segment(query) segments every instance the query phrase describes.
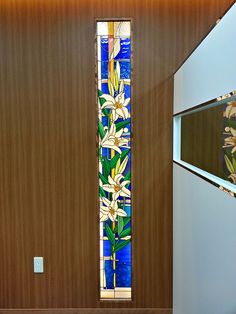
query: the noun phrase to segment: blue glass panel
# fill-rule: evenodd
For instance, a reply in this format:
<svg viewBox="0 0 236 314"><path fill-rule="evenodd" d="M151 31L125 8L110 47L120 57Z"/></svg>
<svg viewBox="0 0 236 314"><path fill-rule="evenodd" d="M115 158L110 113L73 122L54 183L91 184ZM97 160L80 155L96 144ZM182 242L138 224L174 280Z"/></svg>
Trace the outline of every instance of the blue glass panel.
<svg viewBox="0 0 236 314"><path fill-rule="evenodd" d="M121 251L117 252L116 258L117 256L116 271L116 281L117 287L130 287L131 285L131 243L128 244L128 245L124 247Z"/></svg>
<svg viewBox="0 0 236 314"><path fill-rule="evenodd" d="M108 77L108 62L101 62L101 78L103 79L107 79Z"/></svg>
<svg viewBox="0 0 236 314"><path fill-rule="evenodd" d="M132 97L131 96L131 89L130 85L126 85L125 83L124 87L125 99L128 98Z"/></svg>
<svg viewBox="0 0 236 314"><path fill-rule="evenodd" d="M126 205L125 208L125 210L127 214L127 216L131 216L131 206Z"/></svg>
<svg viewBox="0 0 236 314"><path fill-rule="evenodd" d="M120 63L120 75L121 79L130 79L130 62L126 62L122 61Z"/></svg>
<svg viewBox="0 0 236 314"><path fill-rule="evenodd" d="M101 37L101 61L108 61L108 37Z"/></svg>
<svg viewBox="0 0 236 314"><path fill-rule="evenodd" d="M118 261L121 261L127 264L128 265L132 264L131 263L131 245L130 243L127 245L121 250L117 252L116 257Z"/></svg>
<svg viewBox="0 0 236 314"><path fill-rule="evenodd" d="M125 59L130 59L130 38L121 38L120 41L120 46L121 48L119 52L115 58L116 60Z"/></svg>
<svg viewBox="0 0 236 314"><path fill-rule="evenodd" d="M104 240L103 243L104 247L103 245L104 255L105 256L111 256L111 245L109 240Z"/></svg>
<svg viewBox="0 0 236 314"><path fill-rule="evenodd" d="M109 94L108 84L106 83L102 83L102 92L105 94Z"/></svg>
<svg viewBox="0 0 236 314"><path fill-rule="evenodd" d="M112 261L105 261L105 270L106 284L106 288L108 289L112 289L114 288L113 277L114 273L113 268Z"/></svg>

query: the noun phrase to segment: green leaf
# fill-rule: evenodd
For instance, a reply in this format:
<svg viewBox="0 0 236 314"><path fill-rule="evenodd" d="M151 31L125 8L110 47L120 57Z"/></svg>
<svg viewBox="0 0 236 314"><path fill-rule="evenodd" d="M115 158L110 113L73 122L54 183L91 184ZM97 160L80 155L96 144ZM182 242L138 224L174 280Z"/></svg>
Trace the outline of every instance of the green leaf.
<svg viewBox="0 0 236 314"><path fill-rule="evenodd" d="M114 248L114 252L118 252L119 251L124 247L130 243L130 240L127 240L123 241L117 242Z"/></svg>
<svg viewBox="0 0 236 314"><path fill-rule="evenodd" d="M236 129L236 121L235 120L227 119L225 125L229 126L227 127L231 127L235 129Z"/></svg>
<svg viewBox="0 0 236 314"><path fill-rule="evenodd" d="M119 235L120 238L127 237L125 236L131 235L131 229L129 226L128 228L122 231Z"/></svg>
<svg viewBox="0 0 236 314"><path fill-rule="evenodd" d="M131 174L130 169L125 176L124 179L125 180L130 180L131 178Z"/></svg>
<svg viewBox="0 0 236 314"><path fill-rule="evenodd" d="M108 184L108 180L100 173L99 172L99 176L101 180L104 184Z"/></svg>
<svg viewBox="0 0 236 314"><path fill-rule="evenodd" d="M227 167L230 173L234 173L234 168L230 160L227 156L228 155L224 155L225 160L226 164Z"/></svg>
<svg viewBox="0 0 236 314"><path fill-rule="evenodd" d="M110 227L106 222L105 226L106 234L108 238L112 245L113 247L115 244L115 236Z"/></svg>
<svg viewBox="0 0 236 314"><path fill-rule="evenodd" d="M115 69L114 74L114 86L116 91L118 91L119 84L119 80L117 71Z"/></svg>
<svg viewBox="0 0 236 314"><path fill-rule="evenodd" d="M106 101L106 99L102 97L99 97L100 106L102 106Z"/></svg>
<svg viewBox="0 0 236 314"><path fill-rule="evenodd" d="M124 170L125 170L129 159L128 160L128 156L126 156L124 160L123 159L122 164L121 162L118 170L117 173L123 174Z"/></svg>
<svg viewBox="0 0 236 314"><path fill-rule="evenodd" d="M232 164L234 168L234 172L236 173L236 159L234 157L232 160Z"/></svg>
<svg viewBox="0 0 236 314"><path fill-rule="evenodd" d="M98 89L98 97L99 97L103 95L102 91Z"/></svg>
<svg viewBox="0 0 236 314"><path fill-rule="evenodd" d="M120 216L118 216L118 235L120 235L122 233L124 225L123 220L124 219Z"/></svg>
<svg viewBox="0 0 236 314"><path fill-rule="evenodd" d="M115 169L115 174L117 174L119 170L120 166L120 159L121 161L120 157L117 161Z"/></svg>
<svg viewBox="0 0 236 314"><path fill-rule="evenodd" d="M104 109L103 107L102 112L105 116L109 116L110 115L107 109L105 107Z"/></svg>
<svg viewBox="0 0 236 314"><path fill-rule="evenodd" d="M116 132L117 132L126 126L130 123L130 119L126 120L125 120L117 123L116 126Z"/></svg>
<svg viewBox="0 0 236 314"><path fill-rule="evenodd" d="M123 160L128 154L130 150L128 149L126 150L124 150L121 155L121 160Z"/></svg>
<svg viewBox="0 0 236 314"><path fill-rule="evenodd" d="M226 156L230 159L232 155L231 150L233 148L229 147L225 147L223 151L224 151L225 155L228 155Z"/></svg>
<svg viewBox="0 0 236 314"><path fill-rule="evenodd" d="M116 154L110 161L110 168L112 169L116 167L116 164L119 158L120 158L120 154Z"/></svg>
<svg viewBox="0 0 236 314"><path fill-rule="evenodd" d="M114 89L113 82L112 84L110 77L108 80L108 87L110 95L114 97Z"/></svg>
<svg viewBox="0 0 236 314"><path fill-rule="evenodd" d="M102 197L106 197L106 193L105 192L101 186L99 186L99 195Z"/></svg>
<svg viewBox="0 0 236 314"><path fill-rule="evenodd" d="M130 222L131 218L130 216L125 216L127 217L122 217L123 219L123 228ZM114 229L114 233L117 233L118 231L118 226L117 223Z"/></svg>
<svg viewBox="0 0 236 314"><path fill-rule="evenodd" d="M106 101L106 99L102 97L103 94L101 90L98 90L98 99L99 97L100 106L102 106Z"/></svg>
<svg viewBox="0 0 236 314"><path fill-rule="evenodd" d="M98 131L101 138L102 140L104 138L105 134L104 127L101 121L99 119L98 122Z"/></svg>
<svg viewBox="0 0 236 314"><path fill-rule="evenodd" d="M103 170L103 174L106 179L107 179L110 173L110 169L111 171L109 161L108 162L107 158L103 158L102 162Z"/></svg>
<svg viewBox="0 0 236 314"><path fill-rule="evenodd" d="M131 218L130 216L125 216L127 217L123 217L124 228L129 222L130 222Z"/></svg>

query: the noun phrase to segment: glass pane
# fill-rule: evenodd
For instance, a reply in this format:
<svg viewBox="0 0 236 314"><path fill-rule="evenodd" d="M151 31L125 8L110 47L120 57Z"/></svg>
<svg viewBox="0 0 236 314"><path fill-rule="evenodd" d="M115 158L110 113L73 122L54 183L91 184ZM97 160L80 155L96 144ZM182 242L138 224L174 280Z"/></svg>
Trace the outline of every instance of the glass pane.
<svg viewBox="0 0 236 314"><path fill-rule="evenodd" d="M114 23L114 26L115 36L130 36L130 22L128 21L118 21Z"/></svg>
<svg viewBox="0 0 236 314"><path fill-rule="evenodd" d="M98 179L99 177L100 223L100 299L131 299L132 266L131 239L132 232L131 223L132 210L131 205L131 145L130 141L131 131L131 118L130 114L131 106L131 73L130 64L131 44L129 36L130 34L130 22L109 21L109 22L97 22L97 37L98 111L98 125L99 147L98 154L99 168Z"/></svg>
<svg viewBox="0 0 236 314"><path fill-rule="evenodd" d="M108 35L108 22L97 22L97 35Z"/></svg>
<svg viewBox="0 0 236 314"><path fill-rule="evenodd" d="M201 110L183 115L181 119L181 159L195 166L221 178L234 184L236 184L236 101L234 95L230 99L221 101L220 104L216 103L212 106L205 108L203 107Z"/></svg>
<svg viewBox="0 0 236 314"><path fill-rule="evenodd" d="M97 35L109 35L109 24L112 23L113 23L113 36L116 37L130 36L130 21L112 21L114 22L108 21L99 21L101 22L97 22Z"/></svg>

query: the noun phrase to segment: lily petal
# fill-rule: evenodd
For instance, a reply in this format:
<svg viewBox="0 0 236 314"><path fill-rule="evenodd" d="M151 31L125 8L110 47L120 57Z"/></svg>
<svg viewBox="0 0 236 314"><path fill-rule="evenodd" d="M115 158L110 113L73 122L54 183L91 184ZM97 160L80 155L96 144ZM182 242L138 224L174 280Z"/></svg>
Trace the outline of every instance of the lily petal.
<svg viewBox="0 0 236 314"><path fill-rule="evenodd" d="M113 121L116 121L118 118L119 117L117 113L116 114L116 110L112 110L112 117Z"/></svg>
<svg viewBox="0 0 236 314"><path fill-rule="evenodd" d="M104 213L102 214L107 214L109 212L109 208L105 206L100 206L100 212Z"/></svg>
<svg viewBox="0 0 236 314"><path fill-rule="evenodd" d="M117 200L120 195L121 191L122 190L119 191L112 194L112 198L113 200Z"/></svg>
<svg viewBox="0 0 236 314"><path fill-rule="evenodd" d="M122 153L120 148L117 146L115 145L111 148L113 149L119 153L120 155Z"/></svg>
<svg viewBox="0 0 236 314"><path fill-rule="evenodd" d="M111 207L116 210L117 210L118 206L116 199L115 201L114 199L111 203Z"/></svg>
<svg viewBox="0 0 236 314"><path fill-rule="evenodd" d="M117 214L122 217L128 216L127 215L127 214L123 209L119 208L118 207Z"/></svg>
<svg viewBox="0 0 236 314"><path fill-rule="evenodd" d="M104 190L110 193L114 192L114 187L110 185L106 184L104 185L103 186L103 190Z"/></svg>
<svg viewBox="0 0 236 314"><path fill-rule="evenodd" d="M128 185L126 184L130 184L130 181L128 180L126 180L122 182L121 185L122 187Z"/></svg>
<svg viewBox="0 0 236 314"><path fill-rule="evenodd" d="M116 113L121 117L124 119L125 118L125 114L121 108L117 108L119 109L116 109Z"/></svg>
<svg viewBox="0 0 236 314"><path fill-rule="evenodd" d="M119 184L121 179L124 177L122 174L118 173L119 174L115 175L114 179L116 185L117 182Z"/></svg>
<svg viewBox="0 0 236 314"><path fill-rule="evenodd" d="M108 220L108 215L102 215L104 216L100 217L100 221L102 222Z"/></svg>
<svg viewBox="0 0 236 314"><path fill-rule="evenodd" d="M120 138L123 133L123 128L117 132L116 133L116 138Z"/></svg>
<svg viewBox="0 0 236 314"><path fill-rule="evenodd" d="M129 115L128 109L125 107L124 106L121 110L123 111L124 117L126 119L128 119Z"/></svg>
<svg viewBox="0 0 236 314"><path fill-rule="evenodd" d="M110 185L116 185L116 180L114 177L114 180L112 179L110 175L109 174L108 181Z"/></svg>
<svg viewBox="0 0 236 314"><path fill-rule="evenodd" d="M114 145L115 138L114 140L112 139L108 139L110 140L102 141L101 145L103 146L101 147L109 147Z"/></svg>
<svg viewBox="0 0 236 314"><path fill-rule="evenodd" d="M109 101L113 103L114 104L115 104L115 100L111 95L107 94L104 94L100 97L103 98L107 101Z"/></svg>
<svg viewBox="0 0 236 314"><path fill-rule="evenodd" d="M124 197L126 196L130 196L131 194L130 189L129 191L126 187L122 187L121 192L121 194L120 195Z"/></svg>
<svg viewBox="0 0 236 314"><path fill-rule="evenodd" d="M128 144L129 140L125 138L120 138L120 145L118 146L123 146Z"/></svg>
<svg viewBox="0 0 236 314"><path fill-rule="evenodd" d="M101 109L107 108L110 109L115 109L114 103L110 101L106 101L101 107Z"/></svg>
<svg viewBox="0 0 236 314"><path fill-rule="evenodd" d="M112 125L111 123L110 130L109 131L110 135L114 135L115 137L116 131L116 127L114 123Z"/></svg>
<svg viewBox="0 0 236 314"><path fill-rule="evenodd" d="M126 98L123 104L124 108L125 107L129 104L130 100L130 98Z"/></svg>
<svg viewBox="0 0 236 314"><path fill-rule="evenodd" d="M105 205L110 206L110 202L107 198L103 197L102 196L102 200Z"/></svg>
<svg viewBox="0 0 236 314"><path fill-rule="evenodd" d="M110 219L110 220L114 222L116 218L117 214L118 213L114 213L114 215L113 215L109 212L108 216Z"/></svg>
<svg viewBox="0 0 236 314"><path fill-rule="evenodd" d="M236 137L236 130L235 129L231 127L231 132L234 137Z"/></svg>

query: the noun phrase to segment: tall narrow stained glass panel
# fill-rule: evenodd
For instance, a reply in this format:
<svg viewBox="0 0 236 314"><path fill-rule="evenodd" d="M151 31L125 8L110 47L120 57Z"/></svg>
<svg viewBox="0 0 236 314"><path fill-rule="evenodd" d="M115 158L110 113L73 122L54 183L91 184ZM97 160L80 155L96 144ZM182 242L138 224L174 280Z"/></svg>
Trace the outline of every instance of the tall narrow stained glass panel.
<svg viewBox="0 0 236 314"><path fill-rule="evenodd" d="M131 42L130 21L97 21L97 68L98 108L98 128L99 146L98 150L99 168L99 201L100 223L100 299L131 299L132 265L131 242L131 147L130 139L131 135L131 118L130 114L131 106Z"/></svg>

